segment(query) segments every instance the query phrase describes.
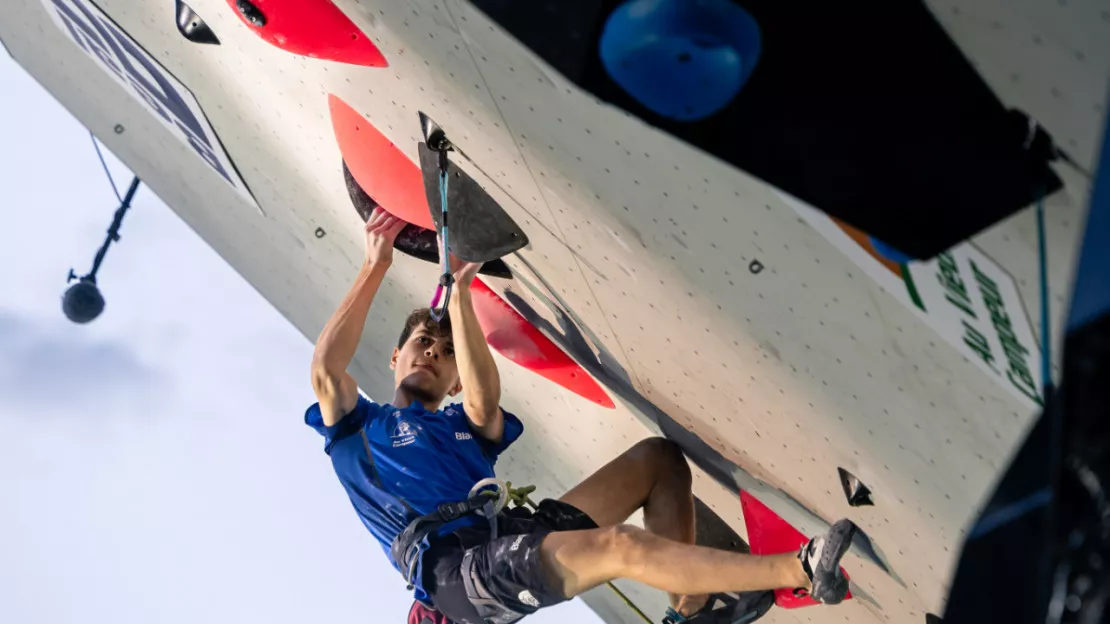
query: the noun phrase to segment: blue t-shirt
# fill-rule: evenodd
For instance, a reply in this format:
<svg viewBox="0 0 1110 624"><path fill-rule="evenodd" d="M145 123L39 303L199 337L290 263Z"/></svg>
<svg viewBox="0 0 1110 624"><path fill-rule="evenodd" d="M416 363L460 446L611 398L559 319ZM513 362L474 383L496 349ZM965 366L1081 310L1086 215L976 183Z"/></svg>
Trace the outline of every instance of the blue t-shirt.
<svg viewBox="0 0 1110 624"><path fill-rule="evenodd" d="M360 395L355 409L332 427L324 426L318 402L305 413L305 422L326 438L325 451L363 524L378 541L395 568L401 570L390 554L393 539L404 530L413 518L398 500L402 499L419 515L432 514L441 504L466 500L473 485L480 480L494 476L494 465L498 456L523 433L523 426L518 418L505 411L503 440L497 444L487 441L473 430L461 404L454 404L435 412L428 412L419 401L404 409L374 403ZM440 533L446 533L487 520L471 514L444 527ZM415 581L417 599L427 602L428 597L421 584L421 566L418 562ZM373 457L373 465L368 461L366 449L360 430L365 431ZM421 548L421 558L428 545L426 541Z"/></svg>

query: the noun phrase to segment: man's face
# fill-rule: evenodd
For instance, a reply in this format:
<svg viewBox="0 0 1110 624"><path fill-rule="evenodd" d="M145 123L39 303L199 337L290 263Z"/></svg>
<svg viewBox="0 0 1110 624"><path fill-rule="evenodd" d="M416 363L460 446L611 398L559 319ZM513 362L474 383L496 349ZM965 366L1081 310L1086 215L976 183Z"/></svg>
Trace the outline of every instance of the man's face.
<svg viewBox="0 0 1110 624"><path fill-rule="evenodd" d="M448 336L438 335L422 326L416 328L401 349L395 349L391 361L391 368L395 373L395 385L406 389L415 399L427 404L437 404L449 395L453 396L459 393L461 389L452 339Z"/></svg>

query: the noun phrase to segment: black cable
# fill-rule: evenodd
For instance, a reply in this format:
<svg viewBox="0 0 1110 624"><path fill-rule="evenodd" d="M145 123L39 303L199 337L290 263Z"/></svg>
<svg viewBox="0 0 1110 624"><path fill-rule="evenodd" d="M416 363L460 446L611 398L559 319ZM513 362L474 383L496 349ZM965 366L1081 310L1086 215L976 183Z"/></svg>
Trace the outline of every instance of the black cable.
<svg viewBox="0 0 1110 624"><path fill-rule="evenodd" d="M123 203L123 200L120 194L104 158L95 135L90 131L89 133L98 156L116 197L118 202Z"/></svg>

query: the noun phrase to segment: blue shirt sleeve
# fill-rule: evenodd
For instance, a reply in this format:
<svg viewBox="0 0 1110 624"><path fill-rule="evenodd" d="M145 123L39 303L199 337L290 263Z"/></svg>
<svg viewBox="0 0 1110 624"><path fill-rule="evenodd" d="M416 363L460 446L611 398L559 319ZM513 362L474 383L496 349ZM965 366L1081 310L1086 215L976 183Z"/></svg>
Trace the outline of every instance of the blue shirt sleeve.
<svg viewBox="0 0 1110 624"><path fill-rule="evenodd" d="M370 417L374 404L360 394L355 408L341 419L334 425L329 427L324 425L318 402L309 407L305 414L305 423L314 429L325 438L325 452L330 454L333 445L338 441L348 436L359 432Z"/></svg>
<svg viewBox="0 0 1110 624"><path fill-rule="evenodd" d="M504 429L502 439L499 443L494 443L475 433L475 438L479 443L485 455L489 458L491 465L495 463L497 458L502 453L523 434L524 428L523 423L513 414L502 408L504 416ZM462 404L458 403L451 406L463 415L467 422L471 422Z"/></svg>

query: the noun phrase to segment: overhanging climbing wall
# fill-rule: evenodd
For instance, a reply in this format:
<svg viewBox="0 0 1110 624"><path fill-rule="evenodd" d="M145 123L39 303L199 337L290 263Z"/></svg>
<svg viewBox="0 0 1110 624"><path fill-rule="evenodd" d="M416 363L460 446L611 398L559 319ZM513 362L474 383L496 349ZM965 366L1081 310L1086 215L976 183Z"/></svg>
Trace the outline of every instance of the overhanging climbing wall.
<svg viewBox="0 0 1110 624"><path fill-rule="evenodd" d="M1027 426L1034 408L971 361L849 253L766 184L593 99L550 69L477 9L462 0L339 1L334 4L374 45L388 65L368 66L293 54L258 37L225 0L194 0L190 5L219 37L220 45L198 45L179 34L171 2L100 0L95 4L190 91L262 212L91 58L49 16L55 6L91 5L90 0L17 0L0 6L0 35L11 54L92 130L306 336L314 338L347 289L361 259L360 222L347 193L328 105L330 95L341 97L416 164L420 111L433 117L470 158L454 160L493 196L529 237L529 246L505 260L516 277L486 279L487 284L593 374L618 408L608 410L500 357L505 406L523 417L528 432L499 467L508 478L536 483L544 495L558 495L641 437L663 432L682 443L696 463L696 492L743 533L739 487L806 534L843 515L855 519L872 541L846 560L856 598L842 607L773 611L768 622L922 622L926 612L940 613L963 530ZM1110 58L1110 16L1095 3L982 3L971 9L937 0L928 6L1003 102L1030 112L1089 170L1104 109ZM405 313L428 302L438 269L422 260L399 258L376 302L352 371L371 397L385 394L392 378L384 364ZM1088 187L1082 175L1060 167L1065 189L1048 200L1053 323L1058 328ZM1033 322L1037 318L1035 231L1027 210L975 237L977 248L1012 276ZM874 507L849 507L836 468L845 468L872 489ZM619 601L601 592L588 599L609 621L636 622ZM661 613L663 594L621 583L648 612Z"/></svg>

